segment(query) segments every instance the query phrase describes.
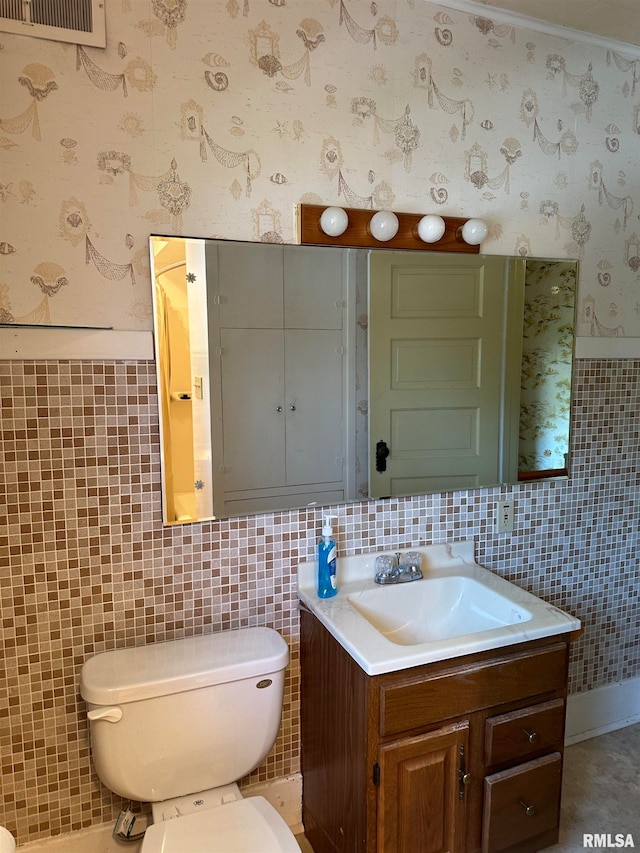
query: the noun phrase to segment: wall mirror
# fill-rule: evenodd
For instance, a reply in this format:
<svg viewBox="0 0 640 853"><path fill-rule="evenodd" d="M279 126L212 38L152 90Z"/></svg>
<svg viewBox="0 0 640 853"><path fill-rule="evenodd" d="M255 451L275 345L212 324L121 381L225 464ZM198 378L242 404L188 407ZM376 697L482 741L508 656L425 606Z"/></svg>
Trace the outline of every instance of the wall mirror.
<svg viewBox="0 0 640 853"><path fill-rule="evenodd" d="M497 256L273 244L151 236L156 358L161 417L163 517L170 524L393 496L405 496L568 476L570 413L577 261Z"/></svg>

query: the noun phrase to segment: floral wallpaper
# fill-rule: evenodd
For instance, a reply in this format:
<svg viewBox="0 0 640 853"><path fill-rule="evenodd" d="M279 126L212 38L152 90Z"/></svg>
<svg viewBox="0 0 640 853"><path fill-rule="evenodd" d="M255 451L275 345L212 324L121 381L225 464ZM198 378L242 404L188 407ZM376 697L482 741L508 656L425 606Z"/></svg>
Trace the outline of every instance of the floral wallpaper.
<svg viewBox="0 0 640 853"><path fill-rule="evenodd" d="M295 242L294 206L301 201L484 217L491 225L484 252L580 258L579 336L640 336L640 172L638 165L640 122L640 58L637 48L607 49L506 24L416 0L108 0L106 50L0 33L0 315L3 322L107 326L127 330L148 330L152 327L148 250L149 233Z"/></svg>
<svg viewBox="0 0 640 853"><path fill-rule="evenodd" d="M569 422L571 395L576 274L575 263L548 262L543 260L527 260L525 279L523 342L520 403L519 470L527 472L566 469L568 464L569 442Z"/></svg>

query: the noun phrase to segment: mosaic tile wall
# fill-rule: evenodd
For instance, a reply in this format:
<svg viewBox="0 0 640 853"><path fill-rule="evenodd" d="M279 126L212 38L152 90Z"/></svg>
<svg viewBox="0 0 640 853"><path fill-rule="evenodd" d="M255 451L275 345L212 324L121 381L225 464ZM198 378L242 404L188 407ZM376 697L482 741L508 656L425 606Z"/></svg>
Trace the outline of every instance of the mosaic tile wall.
<svg viewBox="0 0 640 853"><path fill-rule="evenodd" d="M78 694L79 671L86 658L103 650L246 625L270 625L281 632L290 645L292 658L286 685L283 725L274 751L249 781L277 778L299 769L298 630L295 587L295 562L313 553L322 510L162 528L161 520L157 403L153 363L1 362L0 494L6 495L6 510L0 519L0 792L0 822L16 833L20 843L115 818L121 802L100 785L91 768L84 704ZM341 506L337 526L342 553L472 538L478 543L479 561L579 617L587 630L573 651L570 688L573 693L640 674L637 613L638 483L639 361L578 361L574 415L574 474L570 483L552 483ZM516 498L515 535L496 536L492 520L496 499L507 491Z"/></svg>

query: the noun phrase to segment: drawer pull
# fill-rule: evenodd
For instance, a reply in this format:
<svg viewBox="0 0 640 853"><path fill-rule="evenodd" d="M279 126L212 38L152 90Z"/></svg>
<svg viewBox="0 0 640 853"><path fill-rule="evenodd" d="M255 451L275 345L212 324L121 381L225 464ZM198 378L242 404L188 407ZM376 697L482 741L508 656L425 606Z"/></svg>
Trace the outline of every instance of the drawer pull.
<svg viewBox="0 0 640 853"><path fill-rule="evenodd" d="M533 731L531 732L525 729L523 729L529 743L533 744L537 743L538 739L538 735L537 732Z"/></svg>
<svg viewBox="0 0 640 853"><path fill-rule="evenodd" d="M521 800L520 802L524 809L525 813L528 817L532 817L536 814L534 806L528 804Z"/></svg>

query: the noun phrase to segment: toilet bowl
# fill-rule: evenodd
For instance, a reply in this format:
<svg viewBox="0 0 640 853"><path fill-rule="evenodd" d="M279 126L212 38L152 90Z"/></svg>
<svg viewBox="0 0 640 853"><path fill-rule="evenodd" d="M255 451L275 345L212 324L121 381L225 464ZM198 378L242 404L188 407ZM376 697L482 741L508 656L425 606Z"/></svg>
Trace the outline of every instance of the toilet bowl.
<svg viewBox="0 0 640 853"><path fill-rule="evenodd" d="M263 797L250 797L227 803L223 806L152 824L147 830L142 844L141 853L225 853L300 853L300 849L288 826L272 806Z"/></svg>
<svg viewBox="0 0 640 853"><path fill-rule="evenodd" d="M14 853L16 846L14 836L4 827L0 825L0 853Z"/></svg>
<svg viewBox="0 0 640 853"><path fill-rule="evenodd" d="M99 778L109 789L126 798L151 803L153 822L146 831L140 853L300 853L296 840L280 814L262 797L243 798L236 783L261 763L274 745L280 723L288 649L281 635L269 628L249 628L102 653L89 659L82 668L80 692L87 703L93 762Z"/></svg>

